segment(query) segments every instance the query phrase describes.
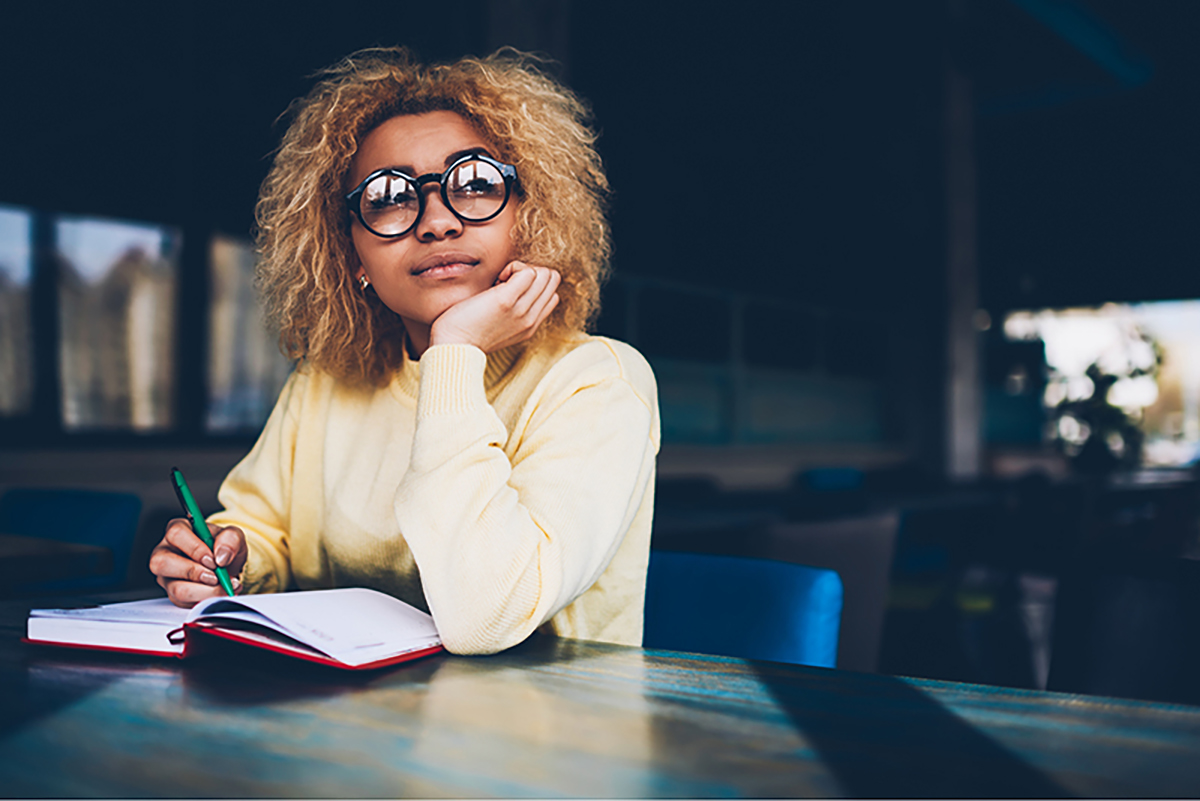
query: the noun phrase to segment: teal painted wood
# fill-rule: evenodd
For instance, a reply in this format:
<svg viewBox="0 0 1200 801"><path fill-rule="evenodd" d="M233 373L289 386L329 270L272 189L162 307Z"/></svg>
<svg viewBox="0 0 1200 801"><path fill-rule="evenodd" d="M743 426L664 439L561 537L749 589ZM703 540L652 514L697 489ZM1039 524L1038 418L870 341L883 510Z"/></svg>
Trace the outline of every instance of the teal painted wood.
<svg viewBox="0 0 1200 801"><path fill-rule="evenodd" d="M492 658L441 656L375 674L355 675L258 655L191 663L88 654L19 644L27 604L0 604L0 796L148 797L556 797L1039 796L1200 796L1200 708L954 684L542 638Z"/></svg>

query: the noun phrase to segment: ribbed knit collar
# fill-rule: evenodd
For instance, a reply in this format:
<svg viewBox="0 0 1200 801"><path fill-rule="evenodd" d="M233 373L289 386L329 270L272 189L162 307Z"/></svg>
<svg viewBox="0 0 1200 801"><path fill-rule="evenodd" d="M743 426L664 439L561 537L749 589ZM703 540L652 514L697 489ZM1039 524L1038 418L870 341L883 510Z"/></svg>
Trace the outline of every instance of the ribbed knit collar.
<svg viewBox="0 0 1200 801"><path fill-rule="evenodd" d="M514 364L524 351L526 344L518 344L487 355L487 365L484 376L485 390L490 396L492 391L509 372ZM420 361L411 359L405 350L404 362L392 383L392 387L398 392L415 400L418 396L420 376Z"/></svg>

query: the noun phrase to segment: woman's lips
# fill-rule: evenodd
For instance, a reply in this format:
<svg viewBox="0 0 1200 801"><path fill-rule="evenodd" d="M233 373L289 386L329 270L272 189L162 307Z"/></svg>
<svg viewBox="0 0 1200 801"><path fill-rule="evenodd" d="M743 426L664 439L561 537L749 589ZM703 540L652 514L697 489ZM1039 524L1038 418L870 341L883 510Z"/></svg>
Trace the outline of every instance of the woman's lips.
<svg viewBox="0 0 1200 801"><path fill-rule="evenodd" d="M470 272L480 261L466 254L454 253L448 253L426 258L418 263L412 271L412 275L427 278L444 278L457 276Z"/></svg>
<svg viewBox="0 0 1200 801"><path fill-rule="evenodd" d="M441 278L452 277L465 274L469 272L476 266L475 263L455 262L451 263L438 265L413 272L414 277L429 278Z"/></svg>

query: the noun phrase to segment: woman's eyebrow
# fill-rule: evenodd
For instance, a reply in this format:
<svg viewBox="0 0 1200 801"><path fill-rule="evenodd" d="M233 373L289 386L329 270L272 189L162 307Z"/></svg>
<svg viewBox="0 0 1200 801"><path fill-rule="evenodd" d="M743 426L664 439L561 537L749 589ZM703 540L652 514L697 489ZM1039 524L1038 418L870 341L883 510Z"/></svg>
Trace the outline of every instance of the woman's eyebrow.
<svg viewBox="0 0 1200 801"><path fill-rule="evenodd" d="M466 156L473 155L486 155L491 156L486 147L482 146L478 146L450 153L444 160L444 166L448 167L455 161Z"/></svg>
<svg viewBox="0 0 1200 801"><path fill-rule="evenodd" d="M455 161L466 156L473 155L486 155L491 157L491 154L487 148L483 146L474 147L456 151L446 156L444 160L444 166L448 167ZM401 172L411 176L417 176L417 170L411 165L392 164L381 168Z"/></svg>

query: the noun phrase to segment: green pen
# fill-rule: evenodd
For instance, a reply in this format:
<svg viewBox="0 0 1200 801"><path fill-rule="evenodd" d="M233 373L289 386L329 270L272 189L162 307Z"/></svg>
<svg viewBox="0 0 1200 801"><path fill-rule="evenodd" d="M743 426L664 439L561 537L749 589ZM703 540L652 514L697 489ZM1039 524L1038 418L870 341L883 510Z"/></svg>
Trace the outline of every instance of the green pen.
<svg viewBox="0 0 1200 801"><path fill-rule="evenodd" d="M171 469L171 477L172 485L194 531L211 550L214 546L214 542L205 520L181 472L176 466ZM229 596L234 596L235 593L226 568L217 566L215 572L221 586Z"/></svg>

